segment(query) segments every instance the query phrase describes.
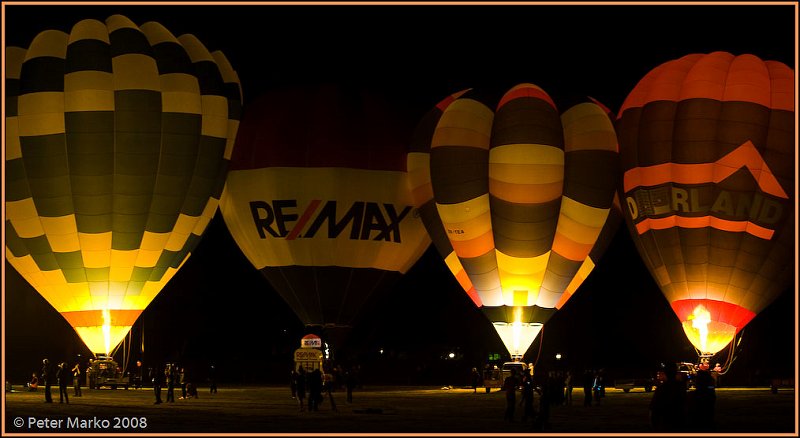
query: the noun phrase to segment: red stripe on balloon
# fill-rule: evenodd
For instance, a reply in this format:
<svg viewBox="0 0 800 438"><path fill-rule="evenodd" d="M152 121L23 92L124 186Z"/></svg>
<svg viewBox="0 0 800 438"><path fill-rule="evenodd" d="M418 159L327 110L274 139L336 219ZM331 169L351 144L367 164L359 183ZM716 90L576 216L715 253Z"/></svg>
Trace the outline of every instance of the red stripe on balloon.
<svg viewBox="0 0 800 438"><path fill-rule="evenodd" d="M687 321L690 314L692 314L697 306L702 305L711 315L712 321L716 321L728 324L735 327L739 331L755 317L756 313L736 304L721 301L706 299L687 299L683 300L677 300L671 303L671 307L681 322Z"/></svg>
<svg viewBox="0 0 800 438"><path fill-rule="evenodd" d="M300 232L304 227L307 222L316 210L321 202L321 200L315 200L310 201L309 205L299 219L295 226L286 237L286 240L294 240L298 236Z"/></svg>

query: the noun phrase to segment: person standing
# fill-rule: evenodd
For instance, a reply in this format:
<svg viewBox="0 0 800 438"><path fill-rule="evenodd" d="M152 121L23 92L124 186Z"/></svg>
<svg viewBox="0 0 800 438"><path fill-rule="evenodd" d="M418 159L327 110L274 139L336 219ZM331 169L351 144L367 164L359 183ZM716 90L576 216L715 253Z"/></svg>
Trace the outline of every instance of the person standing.
<svg viewBox="0 0 800 438"><path fill-rule="evenodd" d="M678 371L676 363L670 362L665 366L664 373L664 382L659 385L654 392L650 405L650 414L652 427L659 432L678 432L683 430L685 419L686 386L683 382L678 380Z"/></svg>
<svg viewBox="0 0 800 438"><path fill-rule="evenodd" d="M687 393L687 407L688 421L690 428L690 432L712 432L715 426L714 421L714 414L716 397L713 377L709 371L701 370L696 374L695 389Z"/></svg>
<svg viewBox="0 0 800 438"><path fill-rule="evenodd" d="M80 364L78 361L72 369L73 378L74 394L75 397L82 397L81 384L81 377L82 373L81 372Z"/></svg>
<svg viewBox="0 0 800 438"><path fill-rule="evenodd" d="M308 387L309 391L308 398L308 407L309 411L317 411L322 398L322 373L318 368L311 371L308 375Z"/></svg>
<svg viewBox="0 0 800 438"><path fill-rule="evenodd" d="M165 369L165 378L167 389L166 403L174 402L175 373L173 365L174 364L168 363Z"/></svg>
<svg viewBox="0 0 800 438"><path fill-rule="evenodd" d="M353 402L353 391L356 386L356 382L355 375L354 371L351 369L346 372L345 377L346 397L346 401L348 404Z"/></svg>
<svg viewBox="0 0 800 438"><path fill-rule="evenodd" d="M41 373L41 379L43 382L45 387L44 391L45 403L52 403L52 397L51 390L52 380L53 376L51 374L52 372L49 361L46 357L43 362Z"/></svg>
<svg viewBox="0 0 800 438"><path fill-rule="evenodd" d="M571 406L572 400L573 384L572 379L572 375L571 371L567 371L564 380L565 389L564 390L564 399L563 404L566 406Z"/></svg>
<svg viewBox="0 0 800 438"><path fill-rule="evenodd" d="M502 389L506 392L506 407L504 420L511 422L514 422L514 417L516 401L516 389L519 383L518 382L516 370L512 368L509 376L505 378Z"/></svg>
<svg viewBox="0 0 800 438"><path fill-rule="evenodd" d="M216 369L214 365L212 363L209 370L209 374L208 379L209 377L210 394L216 394L217 392L217 382Z"/></svg>
<svg viewBox="0 0 800 438"><path fill-rule="evenodd" d="M590 369L586 369L584 373L583 380L584 402L584 407L590 407L592 402L592 392L594 377Z"/></svg>
<svg viewBox="0 0 800 438"><path fill-rule="evenodd" d="M473 366L471 373L471 384L473 391L473 393L477 393L477 388L480 383L480 374L475 366L474 368Z"/></svg>
<svg viewBox="0 0 800 438"><path fill-rule="evenodd" d="M58 365L57 376L59 389L59 393L60 403L64 403L65 399L67 404L69 403L67 386L68 382L69 374L68 366L66 362L62 362Z"/></svg>
<svg viewBox="0 0 800 438"><path fill-rule="evenodd" d="M714 385L715 387L719 387L721 386L720 379L723 369L720 363L718 361L715 366L712 370L711 374L714 380Z"/></svg>
<svg viewBox="0 0 800 438"><path fill-rule="evenodd" d="M523 412L522 421L525 422L530 418L531 420L535 420L534 398L535 386L533 378L530 374L525 374L523 378L520 404L523 406Z"/></svg>
<svg viewBox="0 0 800 438"><path fill-rule="evenodd" d="M298 367L297 379L296 383L297 391L297 399L299 403L299 410L302 412L305 408L306 384L306 374L302 365Z"/></svg>
<svg viewBox="0 0 800 438"><path fill-rule="evenodd" d="M163 373L156 367L154 368L150 368L150 376L153 386L155 398L154 404L162 404L161 394L161 390L163 379Z"/></svg>
<svg viewBox="0 0 800 438"><path fill-rule="evenodd" d="M593 394L595 401L595 405L599 406L601 402L601 399L604 395L605 390L604 385L604 380L602 370L598 370L595 374L592 387L593 387Z"/></svg>
<svg viewBox="0 0 800 438"><path fill-rule="evenodd" d="M136 360L136 367L134 373L134 389L141 389L143 384L143 365L141 360Z"/></svg>
<svg viewBox="0 0 800 438"><path fill-rule="evenodd" d="M290 372L290 382L291 397L294 399L298 398L297 397L297 378L298 374L296 370L297 369L292 368Z"/></svg>
<svg viewBox="0 0 800 438"><path fill-rule="evenodd" d="M337 411L337 410L334 398L332 394L334 387L334 379L333 374L329 373L323 373L323 390L328 396L331 406L331 411Z"/></svg>
<svg viewBox="0 0 800 438"><path fill-rule="evenodd" d="M187 397L187 384L185 372L185 368L181 366L178 378L181 389L181 395L180 399L186 399Z"/></svg>

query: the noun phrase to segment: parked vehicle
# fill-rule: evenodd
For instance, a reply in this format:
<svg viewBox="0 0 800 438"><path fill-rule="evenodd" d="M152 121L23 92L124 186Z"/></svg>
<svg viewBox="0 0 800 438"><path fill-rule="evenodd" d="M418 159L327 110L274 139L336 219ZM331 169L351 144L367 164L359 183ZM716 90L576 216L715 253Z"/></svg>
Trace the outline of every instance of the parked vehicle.
<svg viewBox="0 0 800 438"><path fill-rule="evenodd" d="M507 377L511 375L512 370L516 370L517 376L521 376L526 372L528 372L528 368L527 364L523 362L513 361L513 362L504 362L501 367L493 366L492 368L484 370L483 380L483 384L488 394L491 390L491 388L502 388L504 382Z"/></svg>
<svg viewBox="0 0 800 438"><path fill-rule="evenodd" d="M642 388L646 392L651 392L655 387L657 383L656 378L652 377L653 378L632 378L614 379L614 387L618 389L622 389L625 394L636 388Z"/></svg>
<svg viewBox="0 0 800 438"><path fill-rule="evenodd" d="M91 389L95 389L103 387L109 387L112 389L116 389L121 386L127 390L130 383L129 376L124 376L117 362L110 358L97 358L99 359L90 360L86 375L87 381L87 386Z"/></svg>
<svg viewBox="0 0 800 438"><path fill-rule="evenodd" d="M695 380L697 371L697 367L693 363L687 362L680 362L676 365L678 365L679 378L686 383L687 389L695 387Z"/></svg>

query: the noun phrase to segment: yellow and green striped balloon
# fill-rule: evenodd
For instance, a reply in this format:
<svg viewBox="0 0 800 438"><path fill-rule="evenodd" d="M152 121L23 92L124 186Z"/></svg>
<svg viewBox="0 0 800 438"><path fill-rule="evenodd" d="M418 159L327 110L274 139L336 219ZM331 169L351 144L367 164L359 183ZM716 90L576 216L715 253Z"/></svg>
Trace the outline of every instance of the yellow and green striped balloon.
<svg viewBox="0 0 800 438"><path fill-rule="evenodd" d="M238 76L221 52L209 52L194 35L174 36L159 23L151 22L138 26L122 15L111 16L104 21L89 19L74 24L70 33L54 30L39 32L27 49L8 47L6 62L6 259L71 325L93 353L109 353L118 345L142 312L187 259L217 209L240 116L242 99Z"/></svg>

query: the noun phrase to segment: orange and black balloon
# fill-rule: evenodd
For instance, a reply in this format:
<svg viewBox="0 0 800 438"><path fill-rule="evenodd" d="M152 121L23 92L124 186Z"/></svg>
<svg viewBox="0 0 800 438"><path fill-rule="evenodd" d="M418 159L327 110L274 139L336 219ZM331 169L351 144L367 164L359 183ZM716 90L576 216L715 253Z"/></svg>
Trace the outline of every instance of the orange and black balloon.
<svg viewBox="0 0 800 438"><path fill-rule="evenodd" d="M642 258L681 322L687 337L701 354L714 354L726 347L751 320L790 286L795 270L795 167L796 159L794 70L779 62L763 60L751 54L736 55L723 51L706 54L692 54L664 63L646 74L624 101L617 122L623 176L624 218Z"/></svg>
<svg viewBox="0 0 800 438"><path fill-rule="evenodd" d="M461 286L492 323L513 358L523 356L546 322L566 302L592 270L619 222L612 206L616 189L615 177L618 171L617 143L612 122L604 109L594 103L579 103L561 114L546 91L533 84L520 84L509 90L498 100L482 94L481 90L468 90L449 96L428 113L419 124L409 157L409 166L422 219L438 251Z"/></svg>

